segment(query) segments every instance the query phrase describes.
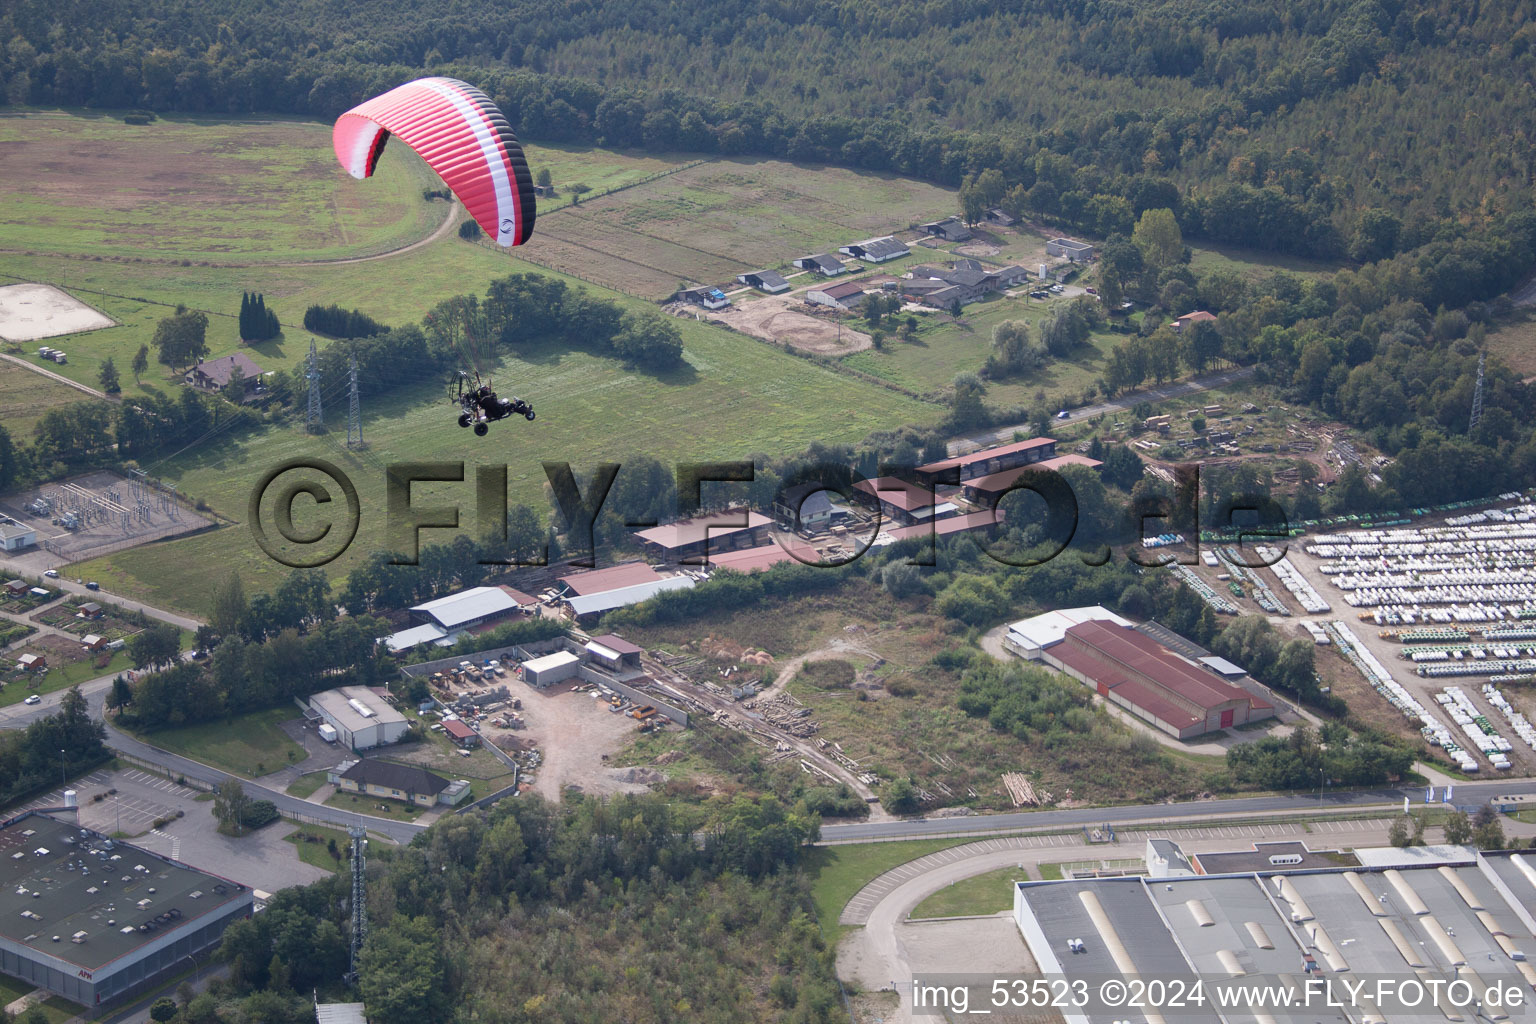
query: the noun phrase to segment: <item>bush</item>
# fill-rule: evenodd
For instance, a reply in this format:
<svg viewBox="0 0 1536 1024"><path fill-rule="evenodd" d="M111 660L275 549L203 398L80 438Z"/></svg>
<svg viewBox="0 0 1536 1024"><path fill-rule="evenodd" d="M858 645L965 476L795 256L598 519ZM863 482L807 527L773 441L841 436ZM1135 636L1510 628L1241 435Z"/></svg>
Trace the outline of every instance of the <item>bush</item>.
<svg viewBox="0 0 1536 1024"><path fill-rule="evenodd" d="M247 828L254 829L263 827L277 820L280 816L274 803L268 800L259 800L251 803L242 818L242 825Z"/></svg>

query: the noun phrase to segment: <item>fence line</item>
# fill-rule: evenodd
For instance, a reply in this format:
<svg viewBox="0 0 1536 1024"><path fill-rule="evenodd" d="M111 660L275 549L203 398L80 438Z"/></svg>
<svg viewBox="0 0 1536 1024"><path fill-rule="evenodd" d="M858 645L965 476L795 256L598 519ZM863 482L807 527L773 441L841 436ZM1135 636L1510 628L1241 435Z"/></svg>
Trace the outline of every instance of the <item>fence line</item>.
<svg viewBox="0 0 1536 1024"><path fill-rule="evenodd" d="M166 766L129 754L120 752L115 755L118 759L143 769L163 775L177 784L207 792L214 792L217 787L213 784L199 779L188 777L183 773Z"/></svg>

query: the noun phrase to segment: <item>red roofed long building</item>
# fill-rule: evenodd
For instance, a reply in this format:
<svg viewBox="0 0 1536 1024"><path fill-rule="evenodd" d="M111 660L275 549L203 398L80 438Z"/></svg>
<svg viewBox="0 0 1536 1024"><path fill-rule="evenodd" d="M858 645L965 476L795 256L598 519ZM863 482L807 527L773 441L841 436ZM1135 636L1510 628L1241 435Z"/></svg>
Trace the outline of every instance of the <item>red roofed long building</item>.
<svg viewBox="0 0 1536 1024"><path fill-rule="evenodd" d="M1066 628L1060 641L1039 648L1038 659L1093 687L1101 696L1181 740L1274 716L1274 706L1205 668L1181 658L1145 634L1105 619L1091 619Z"/></svg>
<svg viewBox="0 0 1536 1024"><path fill-rule="evenodd" d="M917 467L917 478L931 484L945 482L946 475L958 469L960 483L1055 458L1056 439L1041 437L992 448L984 449Z"/></svg>

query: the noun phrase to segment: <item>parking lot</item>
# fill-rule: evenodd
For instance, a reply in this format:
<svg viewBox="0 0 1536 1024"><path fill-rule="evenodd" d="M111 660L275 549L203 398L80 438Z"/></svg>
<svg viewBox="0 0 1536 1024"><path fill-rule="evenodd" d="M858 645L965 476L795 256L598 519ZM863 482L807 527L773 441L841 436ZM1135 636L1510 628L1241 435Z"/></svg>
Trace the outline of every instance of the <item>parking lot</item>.
<svg viewBox="0 0 1536 1024"><path fill-rule="evenodd" d="M268 891L317 880L328 873L299 861L295 846L282 840L298 827L289 821L277 822L245 836L231 837L218 834L210 800L197 801L201 791L131 766L114 771L102 768L69 784L79 795L79 825L110 835L120 831L135 845L234 881ZM63 788L57 788L13 812L63 806ZM154 821L172 819L157 829Z"/></svg>

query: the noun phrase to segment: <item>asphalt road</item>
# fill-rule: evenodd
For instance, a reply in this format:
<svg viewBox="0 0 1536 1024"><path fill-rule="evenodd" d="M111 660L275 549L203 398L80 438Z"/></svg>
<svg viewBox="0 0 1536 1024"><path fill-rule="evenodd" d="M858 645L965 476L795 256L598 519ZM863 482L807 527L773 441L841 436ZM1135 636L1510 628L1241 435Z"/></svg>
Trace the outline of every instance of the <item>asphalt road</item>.
<svg viewBox="0 0 1536 1024"><path fill-rule="evenodd" d="M1076 423L1102 414L1117 413L1130 409L1140 402L1156 402L1225 386L1233 382L1253 375L1257 367L1248 366L1208 373L1182 381L1173 382L1128 393L1112 400L1071 410L1065 419L1053 419L1054 423ZM1012 441L1016 432L1032 433L1033 424L1023 423L950 439L947 450L950 456L965 454L983 447Z"/></svg>
<svg viewBox="0 0 1536 1024"><path fill-rule="evenodd" d="M1184 802L1178 803L1056 810L824 826L820 832L823 842L914 838L1028 828L1156 822L1185 819L1218 819L1231 816L1314 812L1319 808L1364 808L1374 806L1400 806L1404 797L1421 805L1426 790L1416 787L1366 790L1328 791L1320 801L1317 793ZM1460 806L1477 805L1501 795L1536 794L1536 779L1519 778L1456 783L1453 791L1454 803Z"/></svg>
<svg viewBox="0 0 1536 1024"><path fill-rule="evenodd" d="M299 799L145 743L107 724L107 745L112 749L162 766L188 778L216 785L233 778L241 782L248 796L254 799L269 799L282 811L304 815L339 828L358 825L401 844L407 843L425 829L422 825L368 816ZM19 703L0 709L0 728L11 729L25 728L31 722L56 712L66 690L46 694L40 704L30 707ZM107 675L80 685L82 692L88 699L92 717L102 719L104 701L114 676Z"/></svg>
<svg viewBox="0 0 1536 1024"><path fill-rule="evenodd" d="M44 581L51 587L57 587L68 593L83 596L88 596L99 603L117 606L128 610L140 612L150 617L194 632L204 623L199 620L151 606L135 600L110 593L104 590L91 591L74 578L61 577ZM39 566L32 561L12 558L0 558L0 569L15 574L37 576L55 563L62 564L62 560L55 558Z"/></svg>

